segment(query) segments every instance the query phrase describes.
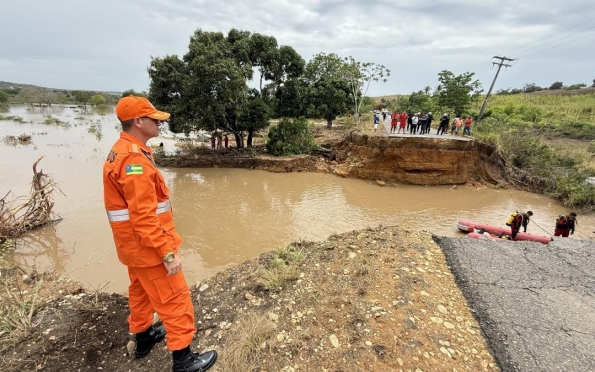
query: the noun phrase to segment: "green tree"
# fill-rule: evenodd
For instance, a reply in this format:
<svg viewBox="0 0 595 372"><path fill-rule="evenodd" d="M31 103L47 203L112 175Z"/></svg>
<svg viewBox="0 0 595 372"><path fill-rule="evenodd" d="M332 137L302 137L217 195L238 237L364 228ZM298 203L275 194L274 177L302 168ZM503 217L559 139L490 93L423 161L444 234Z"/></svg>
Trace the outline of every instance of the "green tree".
<svg viewBox="0 0 595 372"><path fill-rule="evenodd" d="M129 90L124 91L121 96L123 99L123 97L132 96L144 97L147 98L147 96L146 92L137 92L133 89L129 89Z"/></svg>
<svg viewBox="0 0 595 372"><path fill-rule="evenodd" d="M8 102L9 96L5 91L0 90L0 104L6 104Z"/></svg>
<svg viewBox="0 0 595 372"><path fill-rule="evenodd" d="M477 80L473 80L474 74L470 72L464 73L458 76L447 70L443 70L438 75L439 84L435 93L438 105L443 108L449 109L457 115L463 113L469 109L474 101L478 98L482 91L480 82Z"/></svg>
<svg viewBox="0 0 595 372"><path fill-rule="evenodd" d="M306 118L301 118L293 119L285 118L280 121L277 126L272 126L269 131L268 136L268 141L266 145L267 151L271 154L277 156L308 153L316 146Z"/></svg>
<svg viewBox="0 0 595 372"><path fill-rule="evenodd" d="M275 93L274 106L274 113L275 117L298 117L307 115L306 108L306 101L308 90L308 83L303 79L290 79L278 87Z"/></svg>
<svg viewBox="0 0 595 372"><path fill-rule="evenodd" d="M564 86L563 82L554 82L549 88L549 90L559 90L563 88Z"/></svg>
<svg viewBox="0 0 595 372"><path fill-rule="evenodd" d="M351 56L342 58L333 53L329 54L319 53L306 66L304 74L311 84L325 77L345 81L349 86L355 114L359 125L361 106L361 97L366 95L371 83L381 81L386 82L386 78L390 75L390 71L383 65L374 63L357 61Z"/></svg>
<svg viewBox="0 0 595 372"><path fill-rule="evenodd" d="M89 100L89 102L93 105L97 107L104 106L106 105L106 99L103 95L99 94L94 94Z"/></svg>
<svg viewBox="0 0 595 372"><path fill-rule="evenodd" d="M375 105L375 100L371 97L367 96L363 96L361 102L362 102L361 107L361 111L364 112L372 111L373 110Z"/></svg>
<svg viewBox="0 0 595 372"><path fill-rule="evenodd" d="M586 87L586 84L582 83L577 83L579 84L574 84L564 87L565 90L569 90L580 89Z"/></svg>
<svg viewBox="0 0 595 372"><path fill-rule="evenodd" d="M535 83L527 83L523 88L523 92L526 93L530 93L543 90L545 89L541 87L536 85Z"/></svg>
<svg viewBox="0 0 595 372"><path fill-rule="evenodd" d="M72 94L76 102L81 104L86 108L87 102L88 104L90 100L93 95L93 93L89 91L84 91L76 90L72 92Z"/></svg>
<svg viewBox="0 0 595 372"><path fill-rule="evenodd" d="M410 112L437 112L438 108L434 100L431 96L426 95L424 91L420 90L420 91L411 93L408 97L404 98L399 101L399 110Z"/></svg>
<svg viewBox="0 0 595 372"><path fill-rule="evenodd" d="M242 112L239 117L239 125L241 129L248 132L247 143L247 147L252 147L253 138L255 133L260 130L268 127L271 114L271 109L257 91L252 90L243 111Z"/></svg>
<svg viewBox="0 0 595 372"><path fill-rule="evenodd" d="M233 134L239 147L244 145L244 130L253 135L253 131L261 128L260 124L247 127L244 118L251 109L262 102L252 102L256 98L249 91L247 83L253 79L254 68L260 70L263 81L272 80L282 81L289 76L290 67L277 59L281 54L274 39L261 35L233 29L226 36L219 32L207 32L199 29L190 37L189 50L181 59L176 56L167 56L163 58L154 58L148 70L151 81L149 97L157 105L172 112L171 127L174 132L188 132L199 129L212 130L219 129Z"/></svg>
<svg viewBox="0 0 595 372"><path fill-rule="evenodd" d="M309 86L306 99L307 103L307 112L310 117L323 117L327 122L327 128L332 128L332 122L337 116L348 112L351 99L350 95L351 91L349 86L345 81L337 79L323 77L315 83Z"/></svg>

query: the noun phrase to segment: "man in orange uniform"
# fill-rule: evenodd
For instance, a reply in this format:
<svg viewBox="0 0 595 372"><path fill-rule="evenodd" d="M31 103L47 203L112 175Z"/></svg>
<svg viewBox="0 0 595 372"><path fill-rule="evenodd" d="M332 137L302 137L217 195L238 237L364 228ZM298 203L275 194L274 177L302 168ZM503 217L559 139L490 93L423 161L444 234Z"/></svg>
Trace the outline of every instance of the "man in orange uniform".
<svg viewBox="0 0 595 372"><path fill-rule="evenodd" d="M170 191L154 162L152 151L146 144L149 139L158 136L161 121L169 118L170 114L156 110L146 98L130 96L121 99L116 106L116 114L122 125L122 133L110 152L103 167L104 201L119 260L127 266L130 279L129 294L130 315L128 319L130 331L136 334L137 341L135 355L138 359L148 355L154 345L165 337L173 358L173 372L189 372L206 371L215 363L217 356L216 351L209 351L201 355L191 352L190 345L196 330L194 323L194 311L189 290L182 271L182 265L177 253L182 239L175 229L169 196ZM152 322L155 311L163 322L163 326L153 327Z"/></svg>

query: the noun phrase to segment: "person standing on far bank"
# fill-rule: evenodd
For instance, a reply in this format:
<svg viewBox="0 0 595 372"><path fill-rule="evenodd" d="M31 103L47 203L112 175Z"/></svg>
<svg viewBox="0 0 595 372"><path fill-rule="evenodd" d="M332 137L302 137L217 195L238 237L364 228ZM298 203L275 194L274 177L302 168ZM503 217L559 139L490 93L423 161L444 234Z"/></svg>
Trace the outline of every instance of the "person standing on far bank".
<svg viewBox="0 0 595 372"><path fill-rule="evenodd" d="M443 135L445 132L448 126L450 120L448 114L446 113L444 113L440 120L439 127L436 134L439 135Z"/></svg>
<svg viewBox="0 0 595 372"><path fill-rule="evenodd" d="M145 358L156 344L167 337L167 348L172 351L173 372L203 372L213 366L217 358L215 350L200 354L191 352L190 346L196 331L194 323L194 309L178 253L182 239L175 228L169 195L170 191L154 162L152 151L146 144L149 139L158 136L161 122L170 118L169 113L159 111L145 98L133 96L121 98L114 110L123 127L120 137L113 146L103 166L104 201L119 260L127 267L130 280L129 291L129 303L130 313L128 320L130 331L136 334L135 358ZM154 312L158 313L163 325L156 327L152 326Z"/></svg>

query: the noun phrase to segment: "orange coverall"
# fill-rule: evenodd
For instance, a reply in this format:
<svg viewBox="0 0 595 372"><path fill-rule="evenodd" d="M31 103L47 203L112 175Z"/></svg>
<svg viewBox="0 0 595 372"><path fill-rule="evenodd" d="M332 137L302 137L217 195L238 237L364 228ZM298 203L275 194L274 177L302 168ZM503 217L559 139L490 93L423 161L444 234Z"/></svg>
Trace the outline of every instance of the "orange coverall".
<svg viewBox="0 0 595 372"><path fill-rule="evenodd" d="M179 350L189 346L196 331L194 324L194 311L188 287L182 271L168 277L163 261L163 256L172 251L177 254L182 239L175 229L169 195L170 191L154 163L152 151L135 137L123 131L119 140L115 143L106 160L103 169L104 201L119 260L127 266L130 279L129 294L130 315L128 319L130 331L134 333L143 332L151 326L153 319L153 312L157 312L166 329L167 347L171 350Z"/></svg>

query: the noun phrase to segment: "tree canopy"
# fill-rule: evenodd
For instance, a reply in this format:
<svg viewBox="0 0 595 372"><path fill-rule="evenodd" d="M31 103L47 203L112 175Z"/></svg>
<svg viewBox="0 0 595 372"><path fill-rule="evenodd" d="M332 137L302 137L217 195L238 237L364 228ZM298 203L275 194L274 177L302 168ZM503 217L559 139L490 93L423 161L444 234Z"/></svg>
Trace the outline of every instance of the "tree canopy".
<svg viewBox="0 0 595 372"><path fill-rule="evenodd" d="M456 114L462 114L470 108L474 100L478 98L483 91L479 80L473 80L474 73L468 72L458 75L454 75L451 71L443 70L438 75L439 84L436 89L435 95L437 96L437 104L441 107L451 110Z"/></svg>
<svg viewBox="0 0 595 372"><path fill-rule="evenodd" d="M166 56L162 58L153 58L148 71L151 79L149 97L151 101L172 113L170 121L172 131L188 133L197 129L227 131L233 134L239 147L243 147L244 130L252 133L268 125L269 105L261 93L274 91L288 79L301 75L305 63L297 53L289 46L278 47L276 40L269 36L233 29L226 35L219 32L209 32L198 29L191 37L187 53L181 58L175 55ZM257 95L249 89L248 84L253 78L254 70L260 73L259 91ZM255 115L255 107L266 108L264 115ZM265 83L273 87L266 90Z"/></svg>

